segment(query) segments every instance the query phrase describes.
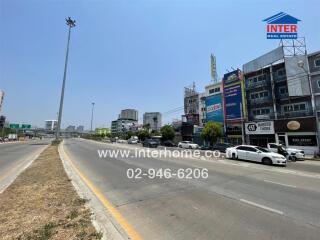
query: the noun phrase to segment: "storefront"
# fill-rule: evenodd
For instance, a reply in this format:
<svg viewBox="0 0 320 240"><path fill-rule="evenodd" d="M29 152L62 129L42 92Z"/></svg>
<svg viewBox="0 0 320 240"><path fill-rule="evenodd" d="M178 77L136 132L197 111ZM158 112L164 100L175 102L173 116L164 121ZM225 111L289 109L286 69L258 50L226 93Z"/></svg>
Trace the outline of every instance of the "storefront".
<svg viewBox="0 0 320 240"><path fill-rule="evenodd" d="M269 143L274 143L275 141L275 136L274 121L265 121L261 122L251 122L245 123L245 132L248 140L248 144L253 145L264 147L267 147L268 142Z"/></svg>
<svg viewBox="0 0 320 240"><path fill-rule="evenodd" d="M315 117L306 117L308 118L291 119L275 120L276 142L282 144L286 146L304 150L306 154L313 154L318 151L318 148L316 132L316 121Z"/></svg>

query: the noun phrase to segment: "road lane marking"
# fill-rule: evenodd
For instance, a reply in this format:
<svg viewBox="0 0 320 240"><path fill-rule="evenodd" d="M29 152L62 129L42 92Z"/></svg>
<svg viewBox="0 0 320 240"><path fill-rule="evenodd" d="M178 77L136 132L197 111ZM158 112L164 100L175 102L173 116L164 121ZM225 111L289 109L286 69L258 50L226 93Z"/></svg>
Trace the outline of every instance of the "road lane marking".
<svg viewBox="0 0 320 240"><path fill-rule="evenodd" d="M268 180L264 180L264 182L271 183L279 185L293 188L297 188L297 186L286 184L276 182Z"/></svg>
<svg viewBox="0 0 320 240"><path fill-rule="evenodd" d="M240 199L240 201L256 207L262 208L262 209L270 211L278 214L283 215L283 212L276 209L271 208L264 205L259 204L251 201L249 201L245 199Z"/></svg>
<svg viewBox="0 0 320 240"><path fill-rule="evenodd" d="M69 155L65 152L64 147L64 143L61 144L61 149L67 160L68 160L72 167L78 175L82 180L94 194L111 214L114 218L120 225L125 231L130 238L130 239L137 240L142 240L142 238L140 235L123 216L104 195L84 173L79 169Z"/></svg>

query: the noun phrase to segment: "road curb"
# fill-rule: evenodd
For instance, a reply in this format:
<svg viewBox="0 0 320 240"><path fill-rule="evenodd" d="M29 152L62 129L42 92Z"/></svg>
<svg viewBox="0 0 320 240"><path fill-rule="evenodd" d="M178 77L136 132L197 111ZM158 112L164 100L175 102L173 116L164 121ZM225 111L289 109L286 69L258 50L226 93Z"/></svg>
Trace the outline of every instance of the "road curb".
<svg viewBox="0 0 320 240"><path fill-rule="evenodd" d="M95 194L79 175L73 165L69 157L64 150L63 146L64 142L59 144L58 151L65 170L68 176L72 181L71 181L79 196L85 199L89 199L88 204L90 208L94 215L92 219L92 222L97 231L101 231L103 234L103 239L107 240L112 239L116 240L121 239L134 239L129 237L126 232L105 206L103 204L96 194ZM142 238L135 238L140 239Z"/></svg>

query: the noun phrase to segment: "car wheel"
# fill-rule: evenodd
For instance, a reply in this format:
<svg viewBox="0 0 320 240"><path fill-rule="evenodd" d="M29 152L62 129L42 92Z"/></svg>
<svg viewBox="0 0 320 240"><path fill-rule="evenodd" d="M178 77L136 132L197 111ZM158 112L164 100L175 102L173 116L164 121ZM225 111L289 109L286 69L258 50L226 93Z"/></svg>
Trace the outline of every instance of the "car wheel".
<svg viewBox="0 0 320 240"><path fill-rule="evenodd" d="M268 165L272 165L272 160L269 158L263 158L262 161L263 164Z"/></svg>
<svg viewBox="0 0 320 240"><path fill-rule="evenodd" d="M234 160L238 159L237 158L235 153L232 153L232 159Z"/></svg>

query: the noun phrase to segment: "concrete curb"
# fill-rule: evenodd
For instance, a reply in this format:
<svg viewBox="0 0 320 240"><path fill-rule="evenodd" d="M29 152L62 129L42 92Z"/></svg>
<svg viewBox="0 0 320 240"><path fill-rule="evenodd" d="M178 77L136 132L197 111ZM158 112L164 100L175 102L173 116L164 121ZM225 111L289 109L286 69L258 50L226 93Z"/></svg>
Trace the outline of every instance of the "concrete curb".
<svg viewBox="0 0 320 240"><path fill-rule="evenodd" d="M81 198L89 200L87 203L89 207L93 213L92 219L91 219L94 226L98 232L102 232L103 236L102 239L105 240L113 239L111 240L129 239L123 230L118 225L111 215L105 208L99 200L95 195L82 180L75 171L69 161L68 157L63 148L64 142L61 142L58 147L59 156L63 164L65 170L68 176L71 180L72 184Z"/></svg>

